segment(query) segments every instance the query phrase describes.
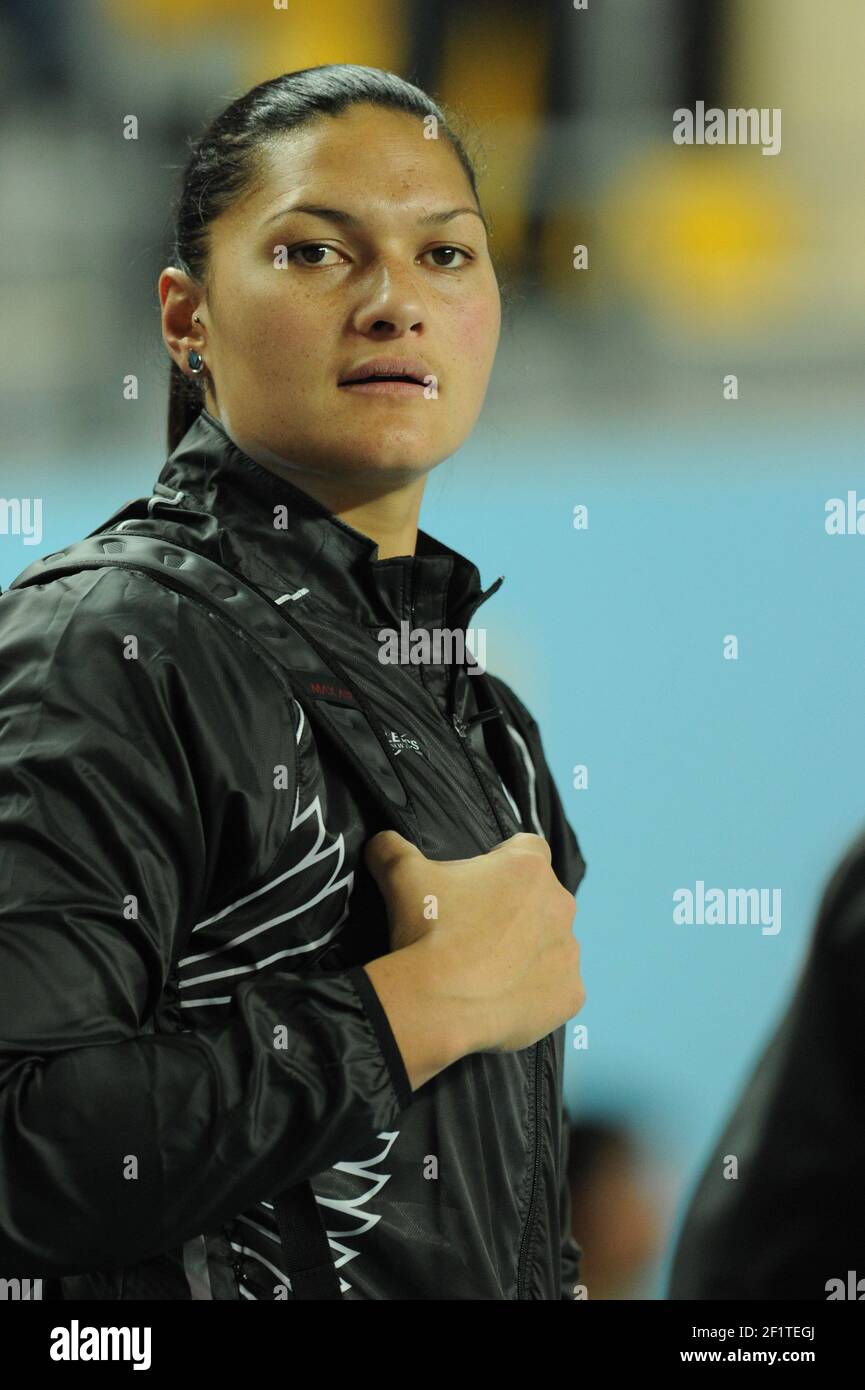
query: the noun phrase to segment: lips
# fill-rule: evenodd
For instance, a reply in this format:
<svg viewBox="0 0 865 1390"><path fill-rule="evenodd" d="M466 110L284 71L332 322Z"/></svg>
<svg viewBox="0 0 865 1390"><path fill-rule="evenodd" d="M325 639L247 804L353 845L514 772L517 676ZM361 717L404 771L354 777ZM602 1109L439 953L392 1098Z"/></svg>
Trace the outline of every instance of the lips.
<svg viewBox="0 0 865 1390"><path fill-rule="evenodd" d="M408 385L423 386L426 378L433 375L429 365L422 359L381 357L359 364L340 377L339 385L346 386L376 382L401 382Z"/></svg>

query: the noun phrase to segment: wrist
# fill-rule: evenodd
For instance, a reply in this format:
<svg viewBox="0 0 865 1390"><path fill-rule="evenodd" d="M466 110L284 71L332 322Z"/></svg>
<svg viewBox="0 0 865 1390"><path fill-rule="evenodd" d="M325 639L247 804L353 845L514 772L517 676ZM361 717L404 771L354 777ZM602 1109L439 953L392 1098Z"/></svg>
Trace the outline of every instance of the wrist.
<svg viewBox="0 0 865 1390"><path fill-rule="evenodd" d="M431 947L427 937L379 957L364 966L385 1011L414 1089L470 1052L478 1049L476 1017L448 987L450 972L445 958Z"/></svg>

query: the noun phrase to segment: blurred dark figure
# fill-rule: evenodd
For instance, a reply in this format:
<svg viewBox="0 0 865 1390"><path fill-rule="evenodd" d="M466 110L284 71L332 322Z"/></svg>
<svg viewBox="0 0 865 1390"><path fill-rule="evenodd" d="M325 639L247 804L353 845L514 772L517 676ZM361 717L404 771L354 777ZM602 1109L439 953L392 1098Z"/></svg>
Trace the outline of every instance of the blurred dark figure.
<svg viewBox="0 0 865 1390"><path fill-rule="evenodd" d="M642 1176L647 1165L635 1139L620 1121L594 1118L571 1125L569 1154L567 1167L571 1199L571 1231L583 1251L578 1282L585 1285L590 1300L621 1300L639 1297L638 1284L657 1256L662 1242L660 1217L654 1200Z"/></svg>
<svg viewBox="0 0 865 1390"><path fill-rule="evenodd" d="M828 883L798 985L708 1163L688 1206L673 1258L669 1292L670 1299L733 1300L865 1298L865 902L865 834L848 851ZM737 1160L738 1176L724 1176L734 1170L731 1158Z"/></svg>
<svg viewBox="0 0 865 1390"><path fill-rule="evenodd" d="M43 0L42 4L29 0L0 0L0 40L3 49L2 70L3 76L2 89L6 107L12 111L18 104L37 103L44 97L54 101L69 94L72 88L71 47L74 38L69 6L60 0Z"/></svg>

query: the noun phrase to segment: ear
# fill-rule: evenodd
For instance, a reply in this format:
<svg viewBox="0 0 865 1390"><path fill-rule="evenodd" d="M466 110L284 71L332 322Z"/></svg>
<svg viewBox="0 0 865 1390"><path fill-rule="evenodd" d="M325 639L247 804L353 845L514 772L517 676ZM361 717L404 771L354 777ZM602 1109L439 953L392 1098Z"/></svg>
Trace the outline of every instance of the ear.
<svg viewBox="0 0 865 1390"><path fill-rule="evenodd" d="M158 289L161 306L162 337L169 352L181 371L186 371L188 351L193 350L201 353L206 344L206 335L201 323L201 288L183 271L175 267L166 267L159 276Z"/></svg>

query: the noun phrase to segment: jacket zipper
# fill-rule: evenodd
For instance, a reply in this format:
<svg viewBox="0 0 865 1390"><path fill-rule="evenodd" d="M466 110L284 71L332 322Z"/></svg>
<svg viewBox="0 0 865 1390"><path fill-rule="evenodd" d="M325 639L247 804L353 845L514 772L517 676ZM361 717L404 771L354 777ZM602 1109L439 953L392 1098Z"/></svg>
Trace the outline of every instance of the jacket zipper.
<svg viewBox="0 0 865 1390"><path fill-rule="evenodd" d="M431 692L427 691L428 696L445 723L450 725L457 733L459 743L478 783L493 821L500 833L505 833L491 800L467 742L467 726L454 711L449 717L443 710ZM468 621L473 616L482 601L489 596L501 584L501 578L482 597L467 616ZM413 591L409 606L409 625L414 628L416 611L416 599ZM465 794L458 779L457 784L465 806L476 814L476 808ZM458 777L456 762L451 766Z"/></svg>
<svg viewBox="0 0 865 1390"><path fill-rule="evenodd" d="M527 1212L521 1240L517 1266L517 1300L523 1299L526 1285L526 1267L536 1201L540 1163L540 1127L541 1089L543 1061L546 1045L546 1036L534 1045L535 1082L534 1087L534 1127L531 1187ZM465 753L479 780L480 776L466 741L467 727L455 712L451 718Z"/></svg>
<svg viewBox="0 0 865 1390"><path fill-rule="evenodd" d="M450 718L450 723L458 735L459 743L483 793L485 801L489 805L489 797L481 777L467 741L468 727L455 711ZM493 817L498 827L498 818L490 804L490 809L493 813Z"/></svg>
<svg viewBox="0 0 865 1390"><path fill-rule="evenodd" d="M500 833L504 833L498 817L493 806L467 741L467 733L468 727L454 711L449 718L440 708L437 701L432 701L441 714L445 722L450 724L457 734L459 743L483 795L486 804L494 822ZM460 791L463 796L466 806L476 813L476 808L471 802L460 786ZM452 769L459 775L455 762Z"/></svg>
<svg viewBox="0 0 865 1390"><path fill-rule="evenodd" d="M498 830L502 829L487 792L466 742L467 727L455 712L449 716L442 710L437 700L427 691L426 693L431 703L446 725L457 733L459 744L480 787L486 805ZM475 819L478 815L477 801L473 801L462 785L463 765L459 758L452 759L446 752L447 763L454 775L454 785L466 810L470 812Z"/></svg>
<svg viewBox="0 0 865 1390"><path fill-rule="evenodd" d="M534 1089L534 1128L532 1166L532 1177L528 1208L521 1238L517 1267L517 1300L523 1299L526 1281L526 1268L529 1244L536 1201L540 1163L540 1116L542 1061L547 1040L545 1036L534 1045L535 1084ZM458 736L458 740L481 788L497 826L499 822L467 742L467 725L454 711L449 719L441 709L434 697L432 701L446 723L450 723ZM410 608L412 624L414 619L414 602ZM459 787L460 792L468 806L468 798Z"/></svg>
<svg viewBox="0 0 865 1390"><path fill-rule="evenodd" d="M526 1266L528 1255L528 1248L536 1199L540 1161L540 1109L542 1058L546 1043L546 1036L535 1043L535 1072L533 1166L529 1204L521 1242L517 1268L517 1300L524 1298L526 1279Z"/></svg>

